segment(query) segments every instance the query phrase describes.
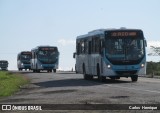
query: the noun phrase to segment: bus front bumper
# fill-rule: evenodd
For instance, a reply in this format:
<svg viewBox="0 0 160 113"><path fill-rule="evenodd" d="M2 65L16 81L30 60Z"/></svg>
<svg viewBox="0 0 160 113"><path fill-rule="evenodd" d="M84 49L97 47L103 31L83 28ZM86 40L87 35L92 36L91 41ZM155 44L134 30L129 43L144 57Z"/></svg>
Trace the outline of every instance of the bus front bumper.
<svg viewBox="0 0 160 113"><path fill-rule="evenodd" d="M124 77L128 77L132 75L145 75L146 73L146 68L144 67L140 67L137 65L138 66L134 65L135 66L131 65L127 65L129 66L112 66L111 68L105 67L105 69L103 70L105 70L103 75L106 76L115 76Z"/></svg>
<svg viewBox="0 0 160 113"><path fill-rule="evenodd" d="M55 64L42 64L41 66L42 70L55 69L57 69L57 65Z"/></svg>

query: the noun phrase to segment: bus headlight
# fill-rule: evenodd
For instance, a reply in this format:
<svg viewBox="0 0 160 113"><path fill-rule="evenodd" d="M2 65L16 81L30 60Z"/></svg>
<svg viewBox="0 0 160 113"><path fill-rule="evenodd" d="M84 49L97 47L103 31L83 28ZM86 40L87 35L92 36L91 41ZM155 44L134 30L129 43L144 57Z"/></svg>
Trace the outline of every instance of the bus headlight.
<svg viewBox="0 0 160 113"><path fill-rule="evenodd" d="M145 66L142 62L141 67L143 68Z"/></svg>
<svg viewBox="0 0 160 113"><path fill-rule="evenodd" d="M108 68L111 68L111 65L107 65Z"/></svg>

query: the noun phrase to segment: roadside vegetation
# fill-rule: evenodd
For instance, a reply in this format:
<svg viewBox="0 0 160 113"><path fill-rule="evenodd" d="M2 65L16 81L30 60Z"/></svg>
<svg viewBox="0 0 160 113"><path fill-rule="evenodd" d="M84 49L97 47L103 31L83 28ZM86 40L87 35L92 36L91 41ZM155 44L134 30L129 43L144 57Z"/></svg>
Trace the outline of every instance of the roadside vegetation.
<svg viewBox="0 0 160 113"><path fill-rule="evenodd" d="M160 77L160 62L147 62L147 75L159 75Z"/></svg>
<svg viewBox="0 0 160 113"><path fill-rule="evenodd" d="M20 90L20 87L30 82L29 81L29 80L23 76L21 75L16 74L6 71L0 71L0 97L1 97L9 96Z"/></svg>

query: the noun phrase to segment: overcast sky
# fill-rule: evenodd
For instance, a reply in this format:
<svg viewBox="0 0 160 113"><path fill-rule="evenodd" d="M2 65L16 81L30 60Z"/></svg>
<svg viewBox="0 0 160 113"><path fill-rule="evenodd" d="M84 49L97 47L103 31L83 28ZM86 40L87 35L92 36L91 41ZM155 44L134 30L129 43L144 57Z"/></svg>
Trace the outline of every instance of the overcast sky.
<svg viewBox="0 0 160 113"><path fill-rule="evenodd" d="M119 28L121 27L142 29L144 33L145 38L147 39L148 45L147 52L150 45L160 46L160 0L0 0L0 59L4 59L9 61L9 69L17 69L17 63L16 59L17 55L20 51L29 50L37 46L41 45L45 45L58 46L60 53L60 68L66 70L70 69L75 66L75 61L73 58L73 53L75 50L75 41L77 36L84 34L92 30L103 28ZM147 60L159 61L160 57L154 57L148 56Z"/></svg>

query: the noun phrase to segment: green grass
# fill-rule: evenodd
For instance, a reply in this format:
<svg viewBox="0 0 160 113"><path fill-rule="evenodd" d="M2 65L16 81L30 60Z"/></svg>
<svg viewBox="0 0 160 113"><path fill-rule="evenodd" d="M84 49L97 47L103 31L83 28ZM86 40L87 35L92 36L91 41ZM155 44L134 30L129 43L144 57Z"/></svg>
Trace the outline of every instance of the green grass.
<svg viewBox="0 0 160 113"><path fill-rule="evenodd" d="M29 81L29 80L23 76L21 75L11 73L6 71L7 72L3 71L0 71L0 97L10 96L11 95L18 91L19 91L20 87L30 82Z"/></svg>

